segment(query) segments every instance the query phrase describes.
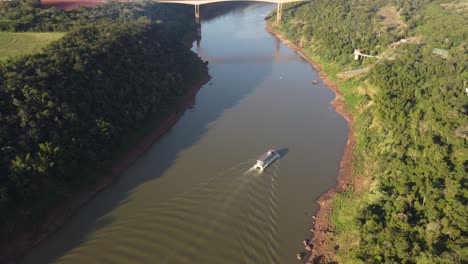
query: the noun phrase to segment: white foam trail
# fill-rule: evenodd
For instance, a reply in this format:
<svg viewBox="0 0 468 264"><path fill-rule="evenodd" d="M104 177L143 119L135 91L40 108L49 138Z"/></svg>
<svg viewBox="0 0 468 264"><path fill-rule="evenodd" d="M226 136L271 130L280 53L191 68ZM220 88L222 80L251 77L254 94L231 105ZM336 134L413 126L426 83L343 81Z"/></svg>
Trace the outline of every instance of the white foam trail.
<svg viewBox="0 0 468 264"><path fill-rule="evenodd" d="M255 170L255 167L252 166L252 167L248 169L248 170L244 172L242 176L244 176Z"/></svg>

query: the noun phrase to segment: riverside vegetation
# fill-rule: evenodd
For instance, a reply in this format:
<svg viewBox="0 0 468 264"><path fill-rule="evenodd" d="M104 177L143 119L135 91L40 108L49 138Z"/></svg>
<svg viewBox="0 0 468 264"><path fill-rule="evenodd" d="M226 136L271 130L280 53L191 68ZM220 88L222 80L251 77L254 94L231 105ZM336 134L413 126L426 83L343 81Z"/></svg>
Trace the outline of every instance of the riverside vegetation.
<svg viewBox="0 0 468 264"><path fill-rule="evenodd" d="M151 116L165 115L170 111L172 103L184 93L185 89L198 83L207 76L207 65L193 53L187 43L194 30L192 9L182 6L128 3L113 3L96 8L81 8L71 11L64 11L53 8L41 10L39 0L18 0L0 2L0 30L14 32L24 31L33 32L66 32L62 37L48 45L40 53L8 58L0 62L0 237L8 238L45 215L49 209L95 180L95 171L106 170L115 153L133 130L138 130L141 124Z"/></svg>
<svg viewBox="0 0 468 264"><path fill-rule="evenodd" d="M382 0L370 1L348 0L318 0L304 3L286 5L280 25L270 21L274 29L281 32L298 45L312 58L324 67L325 73L338 84L344 95L346 107L354 114L356 143L353 156L353 184L334 199L329 219L332 232L326 246L328 251L320 262L337 261L345 263L468 263L467 231L468 173L468 95L464 92L468 84L468 21L468 5L466 1L404 0ZM343 80L335 77L336 73L368 66L372 68L368 73ZM364 53L389 58L380 60L374 59L354 60L353 49L359 49ZM436 48L448 50L448 56L442 57L431 52ZM398 41L407 37L406 43Z"/></svg>

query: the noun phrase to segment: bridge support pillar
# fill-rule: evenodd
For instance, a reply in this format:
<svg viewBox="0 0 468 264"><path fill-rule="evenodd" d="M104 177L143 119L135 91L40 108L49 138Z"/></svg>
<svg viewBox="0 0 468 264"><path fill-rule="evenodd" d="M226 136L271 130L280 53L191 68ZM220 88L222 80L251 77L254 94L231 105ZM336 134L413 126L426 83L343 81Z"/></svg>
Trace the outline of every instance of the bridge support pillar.
<svg viewBox="0 0 468 264"><path fill-rule="evenodd" d="M200 13L199 5L195 4L197 5L194 5L195 9L195 17L196 23L199 23Z"/></svg>
<svg viewBox="0 0 468 264"><path fill-rule="evenodd" d="M278 24L281 20L282 12L282 5L283 5L282 3L278 3L277 8L277 14L276 21Z"/></svg>
<svg viewBox="0 0 468 264"><path fill-rule="evenodd" d="M354 52L354 60L359 60L359 58L360 54L361 54L359 49L355 49Z"/></svg>

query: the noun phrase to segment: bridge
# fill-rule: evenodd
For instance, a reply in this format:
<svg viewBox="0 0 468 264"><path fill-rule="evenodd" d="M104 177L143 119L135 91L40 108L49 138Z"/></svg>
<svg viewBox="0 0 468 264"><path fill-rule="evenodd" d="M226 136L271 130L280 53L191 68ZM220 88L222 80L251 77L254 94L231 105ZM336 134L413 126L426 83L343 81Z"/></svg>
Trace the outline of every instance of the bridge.
<svg viewBox="0 0 468 264"><path fill-rule="evenodd" d="M355 49L354 52L354 58L355 60L359 60L359 57L377 58L379 59L382 57L369 55L367 54L361 53L359 49Z"/></svg>
<svg viewBox="0 0 468 264"><path fill-rule="evenodd" d="M193 5L195 8L195 18L198 24L200 16L200 11L199 6L205 4L221 2L233 2L237 1L248 2L261 2L276 3L277 5L277 12L276 21L279 22L281 21L282 11L282 7L284 3L286 3L306 1L307 0L155 0L155 2L162 3L184 4L189 5Z"/></svg>

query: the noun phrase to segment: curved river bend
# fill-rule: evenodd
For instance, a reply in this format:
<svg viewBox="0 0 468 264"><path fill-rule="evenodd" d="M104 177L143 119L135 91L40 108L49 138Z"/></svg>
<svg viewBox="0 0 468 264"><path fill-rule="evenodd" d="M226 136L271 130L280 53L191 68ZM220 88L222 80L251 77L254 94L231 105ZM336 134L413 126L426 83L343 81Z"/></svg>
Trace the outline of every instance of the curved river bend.
<svg viewBox="0 0 468 264"><path fill-rule="evenodd" d="M315 200L335 183L347 133L347 122L328 105L335 95L320 82L312 86L311 81L319 78L313 68L297 54L279 42L275 37L264 31L265 24L264 17L276 6L269 4L255 4L244 9L202 23L202 39L199 47L195 44L193 49L209 62L211 81L203 87L197 95L194 107L187 111L175 126L125 172L117 183L104 191L84 207L58 233L35 249L25 258L24 263L205 263L253 263L296 263L295 254L303 249L301 241L308 236L312 216L319 207ZM283 157L261 173L250 170L257 157L268 149L277 149Z"/></svg>

